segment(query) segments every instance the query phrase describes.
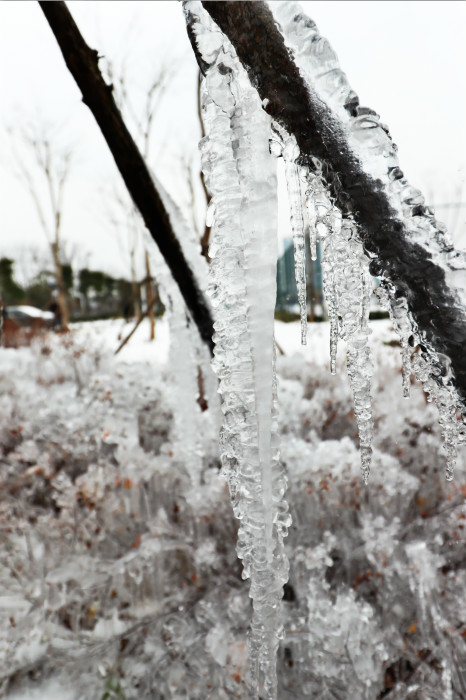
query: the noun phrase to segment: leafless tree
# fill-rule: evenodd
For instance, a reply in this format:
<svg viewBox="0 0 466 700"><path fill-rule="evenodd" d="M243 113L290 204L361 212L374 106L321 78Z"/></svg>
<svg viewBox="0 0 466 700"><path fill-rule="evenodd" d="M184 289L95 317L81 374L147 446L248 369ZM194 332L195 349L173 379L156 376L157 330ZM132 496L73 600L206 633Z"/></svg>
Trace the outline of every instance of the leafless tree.
<svg viewBox="0 0 466 700"><path fill-rule="evenodd" d="M136 97L134 88L136 81L131 78L128 59L124 59L118 68L107 58L105 65L108 78L111 82L116 102L128 124L132 125L136 140L139 144L145 163L149 162L156 115L159 109L169 82L176 70L176 61L166 61L155 69L147 87L140 88L140 95ZM141 317L142 311L140 301L141 285L138 280L138 270L137 257L141 248L145 274L144 281L147 310L150 326L150 340L155 339L154 291L149 252L144 243L143 229L144 224L137 208L128 196L126 188L118 187L113 189L111 197L113 202L117 203L117 210L112 216L112 222L120 229L124 243L128 250L130 262L133 300L137 318Z"/></svg>
<svg viewBox="0 0 466 700"><path fill-rule="evenodd" d="M42 229L47 239L52 259L57 290L57 303L59 308L62 328L67 330L69 321L69 314L67 292L62 272L62 254L63 250L62 231L64 199L65 188L68 182L72 157L72 147L67 143L63 144L59 136L59 128L50 124L40 124L16 129L9 129L15 144L13 149L17 171L33 202Z"/></svg>

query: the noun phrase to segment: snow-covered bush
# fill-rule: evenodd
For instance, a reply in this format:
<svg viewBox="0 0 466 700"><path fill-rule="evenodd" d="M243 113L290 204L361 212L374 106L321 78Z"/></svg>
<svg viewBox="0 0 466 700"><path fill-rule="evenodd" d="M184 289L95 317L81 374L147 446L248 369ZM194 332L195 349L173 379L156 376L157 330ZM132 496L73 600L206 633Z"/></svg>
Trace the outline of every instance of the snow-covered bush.
<svg viewBox="0 0 466 700"><path fill-rule="evenodd" d="M248 698L246 636L252 609L235 552L237 526L220 469L215 439L217 427L210 410L201 412L193 395L190 409L198 440L199 455L190 455L183 432L173 424L176 377L155 358L153 363L116 361L103 339L111 324L86 335L82 330L28 348L0 350L2 456L0 464L0 584L0 667L2 693L8 697L61 697L88 700L107 698L177 700ZM375 433L373 470L368 488L361 484L356 422L351 410L350 388L342 372L330 376L319 345L326 342L321 326L311 330L309 356L288 354L278 359L281 451L289 482L288 499L293 520L286 543L291 570L283 601L284 636L279 649L279 697L283 700L302 698L389 698L464 698L464 665L466 660L465 463L460 458L454 483L444 482L441 440L435 414L420 388L413 385L410 402L401 398L398 352L386 323L378 323L372 345L379 377L374 394ZM298 330L277 326L278 336Z"/></svg>

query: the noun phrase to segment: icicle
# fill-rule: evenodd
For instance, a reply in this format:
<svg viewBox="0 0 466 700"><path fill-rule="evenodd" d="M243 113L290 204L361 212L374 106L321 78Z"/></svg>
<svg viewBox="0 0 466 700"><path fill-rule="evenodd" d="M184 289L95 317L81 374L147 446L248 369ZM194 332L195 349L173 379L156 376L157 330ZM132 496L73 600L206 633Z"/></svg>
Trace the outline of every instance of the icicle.
<svg viewBox="0 0 466 700"><path fill-rule="evenodd" d="M199 2L187 2L185 7L195 32L199 48L208 67L202 86L204 119L207 136L201 141L202 165L213 204L214 218L212 232L210 293L215 311L215 357L213 365L218 376L224 416L221 438L223 471L228 481L234 512L240 521L237 550L243 562L243 577L251 579L250 595L253 601L253 617L249 639L250 666L254 696L275 700L277 691L276 653L282 630L279 606L289 569L282 542L291 520L283 498L287 480L279 461L276 419L276 388L274 346L274 308L275 298L277 245L276 163L270 156L267 135L270 128L270 118L263 110L256 91L252 87L229 42L217 29Z"/></svg>
<svg viewBox="0 0 466 700"><path fill-rule="evenodd" d="M442 428L442 434L443 444L447 457L445 468L445 476L448 481L452 481L456 464L457 448L460 441L460 425L457 414L457 402L455 394L451 389L450 382L452 376L449 359L445 355L437 354L437 361L434 366L419 344L412 355L412 365L417 379L423 383L423 387L429 401L434 401L437 407L439 415L439 422Z"/></svg>
<svg viewBox="0 0 466 700"><path fill-rule="evenodd" d="M306 266L305 217L305 194L302 188L300 176L300 168L297 162L299 155L299 150L294 135L289 136L282 127L275 123L271 134L275 133L275 140L282 143L271 150L274 155L282 155L285 163L285 174L287 185L291 224L294 249L295 276L300 310L301 328L301 345L307 345L307 299Z"/></svg>
<svg viewBox="0 0 466 700"><path fill-rule="evenodd" d="M306 191L306 206L308 214L309 228L309 240L311 261L317 261L317 214L313 188L313 182L309 177L308 182L308 188Z"/></svg>
<svg viewBox="0 0 466 700"><path fill-rule="evenodd" d="M310 235L310 245L311 259L317 259L317 236L319 235L322 247L323 289L327 304L330 327L330 370L332 374L336 374L336 363L338 339L338 320L337 301L335 285L335 274L333 265L332 240L329 231L332 227L333 217L338 217L334 225L338 225L340 215L333 206L329 199L322 181L320 173L316 174L308 171L306 175L307 179L307 188L305 193Z"/></svg>
<svg viewBox="0 0 466 700"><path fill-rule="evenodd" d="M389 300L388 307L391 319L395 330L400 338L402 365L402 376L403 398L409 398L410 394L411 372L412 374L411 359L411 355L412 349L409 344L409 340L412 334L411 327L408 317L408 305L404 298L393 298Z"/></svg>
<svg viewBox="0 0 466 700"><path fill-rule="evenodd" d="M144 227L144 234L151 260L151 264L165 308L169 326L170 348L170 372L173 378L172 406L176 434L184 439L177 441L179 452L175 455L187 465L191 480L194 486L200 485L203 464L201 442L199 435L200 410L196 398L198 394L198 368L205 357L205 345L200 339L186 311L185 303L168 267L153 242L148 232ZM204 257L200 255L200 247L199 242L184 218L182 213L154 174L157 189L163 201L172 225L183 245L188 258L195 266L196 276L202 285L207 273L207 265ZM211 416L215 421L216 397L210 397Z"/></svg>
<svg viewBox="0 0 466 700"><path fill-rule="evenodd" d="M390 299L390 295L384 284L377 288L375 293L382 308L388 311L394 329L399 336L401 348L402 368L402 375L403 397L409 399L410 391L410 381L412 369L411 364L411 354L412 350L409 345L409 340L411 333L409 322L407 316L407 305L405 299L400 299L397 305Z"/></svg>
<svg viewBox="0 0 466 700"><path fill-rule="evenodd" d="M411 373L413 369L417 380L421 382L426 393L427 401L435 403L439 413L439 422L442 427L443 444L447 457L445 468L446 479L452 481L457 454L457 447L460 441L460 425L457 415L458 400L450 382L452 376L449 358L439 353L435 354L435 364L418 343L414 348L410 343L415 344L415 338L411 329L413 324L409 317L408 306L404 298L395 296L393 288L388 285L383 285L377 291L377 295L383 308L388 309L393 326L399 337L401 346L403 387L403 396L409 399Z"/></svg>
<svg viewBox="0 0 466 700"><path fill-rule="evenodd" d="M323 256L322 260L325 277L324 289L329 310L331 354L331 372L335 372L336 347L338 334L347 344L347 369L352 389L355 415L358 426L360 444L362 477L367 485L371 466L373 424L372 420L371 395L372 359L368 344L370 330L368 326L371 285L367 264L354 222L347 220L342 220L340 212L335 208L326 216L331 232L322 239Z"/></svg>
<svg viewBox="0 0 466 700"><path fill-rule="evenodd" d="M322 261L325 272L324 291L327 301L328 313L330 325L330 370L333 376L336 374L336 363L339 332L337 295L335 283L335 276L334 261L332 255L332 247L333 239L328 236L323 239L326 243L323 247L323 254ZM336 212L329 220L332 231L337 230L341 227L341 222L338 214Z"/></svg>

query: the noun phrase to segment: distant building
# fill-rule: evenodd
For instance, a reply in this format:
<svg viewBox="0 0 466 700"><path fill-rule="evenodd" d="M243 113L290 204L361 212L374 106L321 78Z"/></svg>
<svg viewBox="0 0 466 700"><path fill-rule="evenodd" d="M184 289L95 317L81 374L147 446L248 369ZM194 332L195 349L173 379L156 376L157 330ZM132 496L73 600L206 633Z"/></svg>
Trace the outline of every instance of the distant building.
<svg viewBox="0 0 466 700"><path fill-rule="evenodd" d="M276 309L280 311L285 311L291 313L299 313L299 309L294 266L294 251L293 242L291 238L284 239L284 252L277 262L277 296ZM308 280L308 303L312 297L314 314L317 318L324 315L321 260L321 253L320 244L318 244L317 251L317 259L312 261L308 252L308 246L306 246L306 265Z"/></svg>

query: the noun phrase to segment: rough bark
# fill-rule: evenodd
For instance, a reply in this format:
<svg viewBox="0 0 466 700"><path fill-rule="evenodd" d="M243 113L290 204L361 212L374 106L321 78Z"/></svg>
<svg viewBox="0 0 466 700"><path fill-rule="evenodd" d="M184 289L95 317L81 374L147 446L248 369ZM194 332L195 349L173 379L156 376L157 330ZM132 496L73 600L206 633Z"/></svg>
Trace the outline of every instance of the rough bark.
<svg viewBox="0 0 466 700"><path fill-rule="evenodd" d="M150 327L150 341L155 340L155 315L154 310L155 298L153 290L153 281L151 275L151 271L149 253L146 249L145 253L146 279L146 297L147 309Z"/></svg>
<svg viewBox="0 0 466 700"><path fill-rule="evenodd" d="M60 259L58 239L51 244L51 251L54 265L57 288L57 301L60 311L60 315L61 321L60 325L62 330L67 331L69 327L69 315L67 297L67 293L63 278L62 267Z"/></svg>
<svg viewBox="0 0 466 700"><path fill-rule="evenodd" d="M466 406L466 354L463 349L466 338L466 310L459 308L457 298L446 282L444 270L432 260L427 251L411 240L404 224L392 207L381 184L366 174L350 149L342 129L328 108L304 82L287 49L270 11L264 2L232 2L204 1L203 6L231 42L262 100L267 99L266 111L290 133L294 134L304 160L313 156L323 161L327 184L344 214L351 212L360 227L366 250L373 259L371 270L374 275L383 274L408 301L409 307L425 343L433 350L447 355L451 360L458 392ZM188 33L193 44L201 72L206 70L200 59L188 18ZM354 102L346 107L352 114L358 105Z"/></svg>
<svg viewBox="0 0 466 700"><path fill-rule="evenodd" d="M146 226L164 258L177 284L202 338L212 351L213 321L209 307L190 267L184 256L182 248L173 230L169 216L157 191L144 160L126 126L118 109L112 94L112 86L106 85L98 66L98 53L86 44L65 3L60 1L50 2L38 2L56 38L68 68L82 92L83 102L88 106L97 122L130 194L143 219Z"/></svg>

